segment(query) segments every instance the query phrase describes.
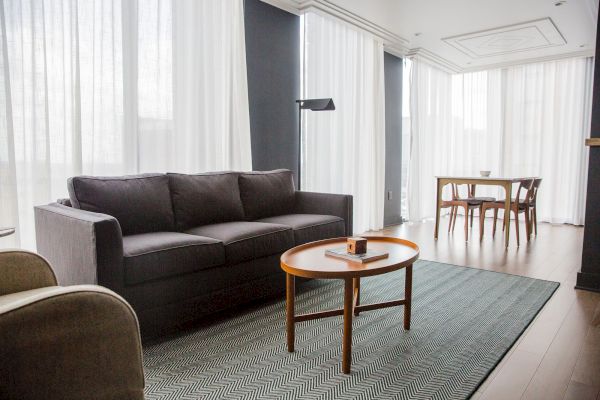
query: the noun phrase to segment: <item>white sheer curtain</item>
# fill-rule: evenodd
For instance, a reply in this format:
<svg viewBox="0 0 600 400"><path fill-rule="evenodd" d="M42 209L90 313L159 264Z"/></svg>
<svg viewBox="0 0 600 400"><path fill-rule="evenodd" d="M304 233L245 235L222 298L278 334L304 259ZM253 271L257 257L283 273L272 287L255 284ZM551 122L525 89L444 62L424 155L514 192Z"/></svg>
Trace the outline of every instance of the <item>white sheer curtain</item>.
<svg viewBox="0 0 600 400"><path fill-rule="evenodd" d="M543 180L538 199L538 220L562 223L582 224L584 215L587 156L583 143L589 132L592 74L593 67L591 59L579 58L464 74L451 75L418 61L413 62L411 86L411 153L408 188L409 218L415 220L433 217L435 213L435 175L454 175L475 176L482 170L491 170L495 176L541 176ZM478 189L478 195L504 197L504 193L497 188L483 187Z"/></svg>
<svg viewBox="0 0 600 400"><path fill-rule="evenodd" d="M243 0L177 0L62 0L0 0L0 226L17 226L19 234L1 240L0 246L34 247L33 206L66 196L66 178L78 174L108 175L152 171L197 171L251 168L243 21Z"/></svg>
<svg viewBox="0 0 600 400"><path fill-rule="evenodd" d="M435 214L435 186L432 182L433 177L442 173L448 164L448 150L451 139L449 134L451 119L451 76L444 72L415 59L412 64L411 72L410 99L411 134L407 197L409 216L410 220L420 220Z"/></svg>
<svg viewBox="0 0 600 400"><path fill-rule="evenodd" d="M2 41L1 55L3 62L0 74L2 80L0 118L5 128L0 130L3 156L0 160L1 191L0 225L18 226L18 234L3 240L1 245L14 246L22 245L32 248L34 239L33 206L66 195L66 177L84 172L92 174L106 174L127 172L127 151L124 147L122 123L123 118L122 85L123 79L122 58L121 6L119 1L92 2L88 1L45 1L23 0L0 2Z"/></svg>
<svg viewBox="0 0 600 400"><path fill-rule="evenodd" d="M354 198L354 231L358 233L371 229L381 229L383 224L385 157L383 45L370 35L351 28L343 23L312 13L304 15L304 98L315 98L332 97L336 106L336 111L320 112L304 111L302 190L352 194Z"/></svg>
<svg viewBox="0 0 600 400"><path fill-rule="evenodd" d="M503 161L503 173L509 175L536 175L543 178L538 197L538 218L543 221L559 223L583 224L585 215L585 201L587 178L588 151L584 144L585 138L589 136L591 112L591 97L593 74L593 58L581 58L507 68L506 75L506 107Z"/></svg>
<svg viewBox="0 0 600 400"><path fill-rule="evenodd" d="M142 0L138 12L138 105L139 159L141 171L166 170L180 172L192 172L216 170L251 170L250 135L243 10L243 0L169 0Z"/></svg>
<svg viewBox="0 0 600 400"><path fill-rule="evenodd" d="M251 170L249 114L245 46L243 0L216 1L176 0L174 4L174 46L173 50L174 102L174 128L176 133L171 148L171 169L184 172L215 170Z"/></svg>

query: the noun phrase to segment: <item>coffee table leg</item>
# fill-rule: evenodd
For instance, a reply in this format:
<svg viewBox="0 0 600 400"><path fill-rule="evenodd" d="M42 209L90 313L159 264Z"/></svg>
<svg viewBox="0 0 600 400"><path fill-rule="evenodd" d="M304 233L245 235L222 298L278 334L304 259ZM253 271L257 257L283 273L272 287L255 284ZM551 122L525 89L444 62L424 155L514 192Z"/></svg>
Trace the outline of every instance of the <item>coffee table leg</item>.
<svg viewBox="0 0 600 400"><path fill-rule="evenodd" d="M294 319L295 315L295 309L294 305L295 297L295 277L287 272L286 275L286 312L287 334L287 346L289 352L294 352L295 334L295 323Z"/></svg>
<svg viewBox="0 0 600 400"><path fill-rule="evenodd" d="M344 300L344 328L343 332L342 357L342 369L344 374L349 374L351 370L351 356L352 334L352 324L353 314L352 310L353 298L353 282L352 278L345 279Z"/></svg>
<svg viewBox="0 0 600 400"><path fill-rule="evenodd" d="M411 321L411 312L412 290L412 265L405 267L405 294L404 317L404 329L409 330Z"/></svg>
<svg viewBox="0 0 600 400"><path fill-rule="evenodd" d="M360 305L360 278L353 278L353 286L356 291L356 306ZM357 316L359 315L359 311L355 311L353 315Z"/></svg>

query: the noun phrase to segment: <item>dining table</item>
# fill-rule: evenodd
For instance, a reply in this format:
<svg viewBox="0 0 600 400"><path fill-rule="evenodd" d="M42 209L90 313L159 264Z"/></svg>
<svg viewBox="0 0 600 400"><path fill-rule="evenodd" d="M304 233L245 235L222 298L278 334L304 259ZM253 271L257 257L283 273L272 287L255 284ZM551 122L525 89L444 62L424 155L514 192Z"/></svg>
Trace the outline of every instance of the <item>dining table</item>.
<svg viewBox="0 0 600 400"><path fill-rule="evenodd" d="M505 227L504 231L505 239L505 248L509 247L510 217L513 184L518 184L522 181L528 179L534 179L537 177L511 177L479 176L475 177L459 176L436 176L437 183L436 204L436 216L434 237L437 241L439 230L439 223L442 200L443 187L449 184L485 185L490 186L499 186L504 188L505 194L504 205Z"/></svg>

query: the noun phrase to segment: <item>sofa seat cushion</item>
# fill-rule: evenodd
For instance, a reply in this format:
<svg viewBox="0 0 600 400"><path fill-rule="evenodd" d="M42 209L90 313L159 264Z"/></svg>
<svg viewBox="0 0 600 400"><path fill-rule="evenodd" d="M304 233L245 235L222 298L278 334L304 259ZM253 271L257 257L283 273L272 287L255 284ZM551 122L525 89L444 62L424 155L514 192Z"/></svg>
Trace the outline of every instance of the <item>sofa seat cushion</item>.
<svg viewBox="0 0 600 400"><path fill-rule="evenodd" d="M266 218L256 221L258 222L271 223L283 225L291 227L293 230L295 246L313 241L325 239L345 236L345 224L343 219L335 216L328 215L306 214L289 214Z"/></svg>
<svg viewBox="0 0 600 400"><path fill-rule="evenodd" d="M206 237L175 232L154 232L127 236L123 236L123 244L125 279L126 284L136 284L152 280L188 273L221 265L225 263L225 256L223 243L218 240Z"/></svg>
<svg viewBox="0 0 600 400"><path fill-rule="evenodd" d="M250 260L283 252L294 246L294 241L292 229L288 226L276 224L256 222L237 221L201 226L187 230L186 233L214 238L223 242L225 247L225 256L228 264L232 265L244 261Z"/></svg>

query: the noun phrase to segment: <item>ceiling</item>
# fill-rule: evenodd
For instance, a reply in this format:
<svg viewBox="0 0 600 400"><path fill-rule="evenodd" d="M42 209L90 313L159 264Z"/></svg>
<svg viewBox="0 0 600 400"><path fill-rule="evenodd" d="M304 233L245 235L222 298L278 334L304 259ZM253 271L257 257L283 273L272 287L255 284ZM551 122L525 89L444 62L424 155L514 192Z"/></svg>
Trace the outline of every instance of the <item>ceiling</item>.
<svg viewBox="0 0 600 400"><path fill-rule="evenodd" d="M597 0L385 0L262 0L298 14L311 10L333 15L347 22L365 29L382 38L387 50L398 55L422 58L449 71L458 72L491 68L567 57L590 56L594 55L598 4Z"/></svg>

